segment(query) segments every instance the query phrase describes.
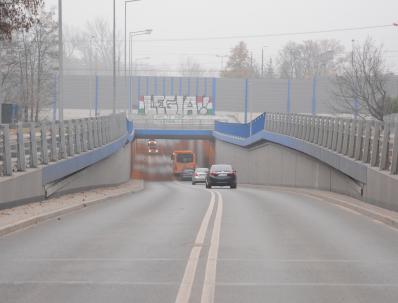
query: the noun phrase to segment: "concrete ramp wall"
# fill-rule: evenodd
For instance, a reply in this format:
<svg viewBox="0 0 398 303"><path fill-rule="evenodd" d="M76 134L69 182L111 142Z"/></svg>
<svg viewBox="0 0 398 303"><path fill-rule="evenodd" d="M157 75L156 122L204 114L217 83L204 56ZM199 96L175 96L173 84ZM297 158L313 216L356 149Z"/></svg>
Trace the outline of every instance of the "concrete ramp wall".
<svg viewBox="0 0 398 303"><path fill-rule="evenodd" d="M131 144L128 144L108 157L65 178L49 184L44 184L43 171L43 167L31 170L27 172L17 173L10 177L3 177L0 181L0 209L8 208L26 203L43 200L47 195L65 193L97 187L104 186L118 185L128 181L130 179L131 161Z"/></svg>
<svg viewBox="0 0 398 303"><path fill-rule="evenodd" d="M265 143L250 149L217 140L216 143L216 163L231 163L237 171L239 183L277 186L298 187L311 188L336 192L360 198L362 190L361 185L352 179L333 168L315 159L300 152L272 143Z"/></svg>

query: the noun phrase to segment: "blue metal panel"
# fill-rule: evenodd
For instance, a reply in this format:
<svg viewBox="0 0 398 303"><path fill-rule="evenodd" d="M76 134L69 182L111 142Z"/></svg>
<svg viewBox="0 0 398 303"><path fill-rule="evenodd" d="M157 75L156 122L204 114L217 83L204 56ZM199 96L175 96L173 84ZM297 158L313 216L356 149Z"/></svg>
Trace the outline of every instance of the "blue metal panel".
<svg viewBox="0 0 398 303"><path fill-rule="evenodd" d="M191 94L191 78L188 78L187 82L188 80L188 90L187 95L190 96Z"/></svg>
<svg viewBox="0 0 398 303"><path fill-rule="evenodd" d="M182 88L182 82L183 80L181 76L179 79L179 96L182 96L183 95Z"/></svg>
<svg viewBox="0 0 398 303"><path fill-rule="evenodd" d="M208 91L207 82L207 78L204 78L204 94L202 95L207 96L208 96Z"/></svg>
<svg viewBox="0 0 398 303"><path fill-rule="evenodd" d="M197 76L196 81L196 92L195 90L196 96L199 96L199 79Z"/></svg>
<svg viewBox="0 0 398 303"><path fill-rule="evenodd" d="M217 89L217 79L215 78L213 78L212 83L212 95L213 111L213 115L217 114L216 113L216 105Z"/></svg>

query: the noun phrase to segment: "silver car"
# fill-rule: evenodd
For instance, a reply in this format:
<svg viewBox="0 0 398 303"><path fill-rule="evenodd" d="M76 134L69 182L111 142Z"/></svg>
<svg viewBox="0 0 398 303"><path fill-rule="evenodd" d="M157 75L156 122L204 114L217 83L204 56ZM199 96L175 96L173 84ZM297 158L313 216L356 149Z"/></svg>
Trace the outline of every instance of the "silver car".
<svg viewBox="0 0 398 303"><path fill-rule="evenodd" d="M192 177L192 185L194 185L197 183L205 183L207 175L209 171L209 169L207 168L196 168L194 173Z"/></svg>

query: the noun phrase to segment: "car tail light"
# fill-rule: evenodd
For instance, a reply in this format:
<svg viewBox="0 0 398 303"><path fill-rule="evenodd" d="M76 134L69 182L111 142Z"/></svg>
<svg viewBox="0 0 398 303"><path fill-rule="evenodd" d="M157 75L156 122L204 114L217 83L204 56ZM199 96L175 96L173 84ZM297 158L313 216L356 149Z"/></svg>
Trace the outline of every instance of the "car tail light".
<svg viewBox="0 0 398 303"><path fill-rule="evenodd" d="M228 176L235 176L235 172L230 172L232 173L228 173Z"/></svg>
<svg viewBox="0 0 398 303"><path fill-rule="evenodd" d="M209 174L212 176L218 176L218 174L214 172Z"/></svg>
<svg viewBox="0 0 398 303"><path fill-rule="evenodd" d="M195 173L196 178L198 176L200 175L197 173Z"/></svg>

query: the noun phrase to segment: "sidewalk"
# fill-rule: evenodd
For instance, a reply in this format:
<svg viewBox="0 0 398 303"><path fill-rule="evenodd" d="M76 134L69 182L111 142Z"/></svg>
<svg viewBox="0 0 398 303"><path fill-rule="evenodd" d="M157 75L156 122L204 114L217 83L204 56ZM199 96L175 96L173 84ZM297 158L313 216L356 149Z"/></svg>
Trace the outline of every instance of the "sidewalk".
<svg viewBox="0 0 398 303"><path fill-rule="evenodd" d="M378 221L386 224L398 230L398 212L393 211L379 207L363 201L341 194L331 192L312 189L285 187L272 186L254 185L245 184L244 186L255 188L287 192L300 194L305 196L309 196L318 200L324 201L335 204L342 207L349 209Z"/></svg>
<svg viewBox="0 0 398 303"><path fill-rule="evenodd" d="M140 191L144 189L144 182L141 180L134 180L115 187L109 187L97 188L92 190L65 195L39 202L31 203L10 209L0 210L0 236L16 231L58 216L110 199L114 199L120 197Z"/></svg>

